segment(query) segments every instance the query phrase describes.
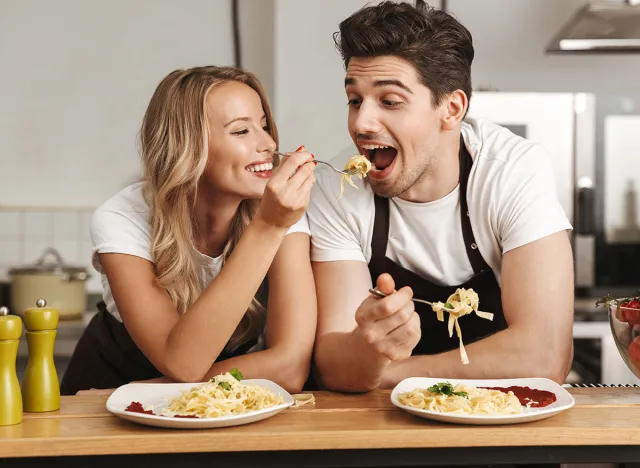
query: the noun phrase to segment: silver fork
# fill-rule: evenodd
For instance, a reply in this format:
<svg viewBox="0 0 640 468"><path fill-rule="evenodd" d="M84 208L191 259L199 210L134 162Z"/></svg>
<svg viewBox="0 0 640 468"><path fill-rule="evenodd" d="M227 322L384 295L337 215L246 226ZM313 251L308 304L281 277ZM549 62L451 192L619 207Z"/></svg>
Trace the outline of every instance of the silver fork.
<svg viewBox="0 0 640 468"><path fill-rule="evenodd" d="M357 170L347 171L342 170L338 169L329 163L324 161L314 159L315 162L327 165L328 166L334 171L341 174L345 175L349 175L349 176L357 174ZM278 155L282 157L288 157L288 155L278 152L274 151L270 152L275 155Z"/></svg>
<svg viewBox="0 0 640 468"><path fill-rule="evenodd" d="M375 289L371 288L373 289L369 289L369 292L377 296L382 298L387 296L386 294L380 291L376 288ZM428 301L414 298L411 299L415 302L417 302L424 303L431 306L433 305L433 303ZM446 308L445 306L444 310L451 310L453 309ZM478 312L483 313L482 310ZM486 314L488 312L483 312Z"/></svg>
<svg viewBox="0 0 640 468"><path fill-rule="evenodd" d="M380 291L376 288L371 288L373 289L369 289L369 292L382 298L387 297L387 294L384 293ZM433 305L433 303L428 301L414 298L411 299L415 302L417 302L424 303L431 306Z"/></svg>

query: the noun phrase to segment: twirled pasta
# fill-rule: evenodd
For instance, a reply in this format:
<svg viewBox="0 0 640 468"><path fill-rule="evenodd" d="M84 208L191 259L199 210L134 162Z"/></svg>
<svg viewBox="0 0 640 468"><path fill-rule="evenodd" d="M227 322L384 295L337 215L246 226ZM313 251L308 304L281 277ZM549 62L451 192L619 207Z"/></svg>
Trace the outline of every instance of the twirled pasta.
<svg viewBox="0 0 640 468"><path fill-rule="evenodd" d="M469 360L463 344L462 334L458 319L463 316L474 312L480 317L489 320L493 320L493 313L478 311L479 301L478 294L472 289L458 288L455 293L449 296L446 303L438 302L433 303L432 309L437 315L437 319L442 322L444 321L444 312L449 312L448 326L449 336L452 337L454 326L459 340L462 364L468 364Z"/></svg>
<svg viewBox="0 0 640 468"><path fill-rule="evenodd" d="M350 158L343 169L348 172L354 172L350 175L342 174L340 184L340 193L338 200L340 199L343 194L344 188L344 183L345 179L353 188L358 188L351 179L355 174L362 179L371 169L371 163L364 155L355 155Z"/></svg>

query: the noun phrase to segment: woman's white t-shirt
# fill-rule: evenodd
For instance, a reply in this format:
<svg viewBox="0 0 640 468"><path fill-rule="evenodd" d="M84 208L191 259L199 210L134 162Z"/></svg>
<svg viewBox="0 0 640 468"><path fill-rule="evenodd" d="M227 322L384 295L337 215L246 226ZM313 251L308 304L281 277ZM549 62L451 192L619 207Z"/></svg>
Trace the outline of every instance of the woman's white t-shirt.
<svg viewBox="0 0 640 468"><path fill-rule="evenodd" d="M151 252L151 227L149 221L149 208L143 196L143 183L139 182L125 188L100 206L93 215L91 226L92 248L92 263L94 267L101 275L101 280L103 291L103 296L108 312L121 321L108 281L99 261L98 253L118 253L136 256L154 262ZM201 253L203 260L203 267L201 271L201 280L203 285L209 285L219 273L222 267L222 256L212 258ZM299 222L290 228L287 234L298 232L310 233L306 213Z"/></svg>

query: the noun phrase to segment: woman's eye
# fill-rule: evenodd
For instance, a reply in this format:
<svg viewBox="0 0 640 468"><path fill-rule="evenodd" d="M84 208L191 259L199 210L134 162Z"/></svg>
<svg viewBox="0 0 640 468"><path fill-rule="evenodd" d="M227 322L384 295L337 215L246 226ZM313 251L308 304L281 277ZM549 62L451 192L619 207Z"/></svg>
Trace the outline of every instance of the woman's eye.
<svg viewBox="0 0 640 468"><path fill-rule="evenodd" d="M362 102L358 99L351 99L349 100L348 101L348 106L356 106L360 104Z"/></svg>
<svg viewBox="0 0 640 468"><path fill-rule="evenodd" d="M235 132L232 132L233 135L243 135L248 133L248 130L246 129L243 130Z"/></svg>

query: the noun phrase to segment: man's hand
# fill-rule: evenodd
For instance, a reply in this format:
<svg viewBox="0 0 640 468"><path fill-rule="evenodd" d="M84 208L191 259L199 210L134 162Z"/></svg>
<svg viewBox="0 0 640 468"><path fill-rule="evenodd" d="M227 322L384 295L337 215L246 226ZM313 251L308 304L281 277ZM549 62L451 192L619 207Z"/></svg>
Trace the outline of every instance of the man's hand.
<svg viewBox="0 0 640 468"><path fill-rule="evenodd" d="M357 324L354 335L360 337L372 353L380 356L381 361L396 361L405 359L411 356L413 350L421 338L420 318L416 312L412 299L413 295L411 288L406 287L394 292L395 283L389 274L381 274L377 280L377 289L388 295L384 299L371 296L364 300L356 311L355 319Z"/></svg>

